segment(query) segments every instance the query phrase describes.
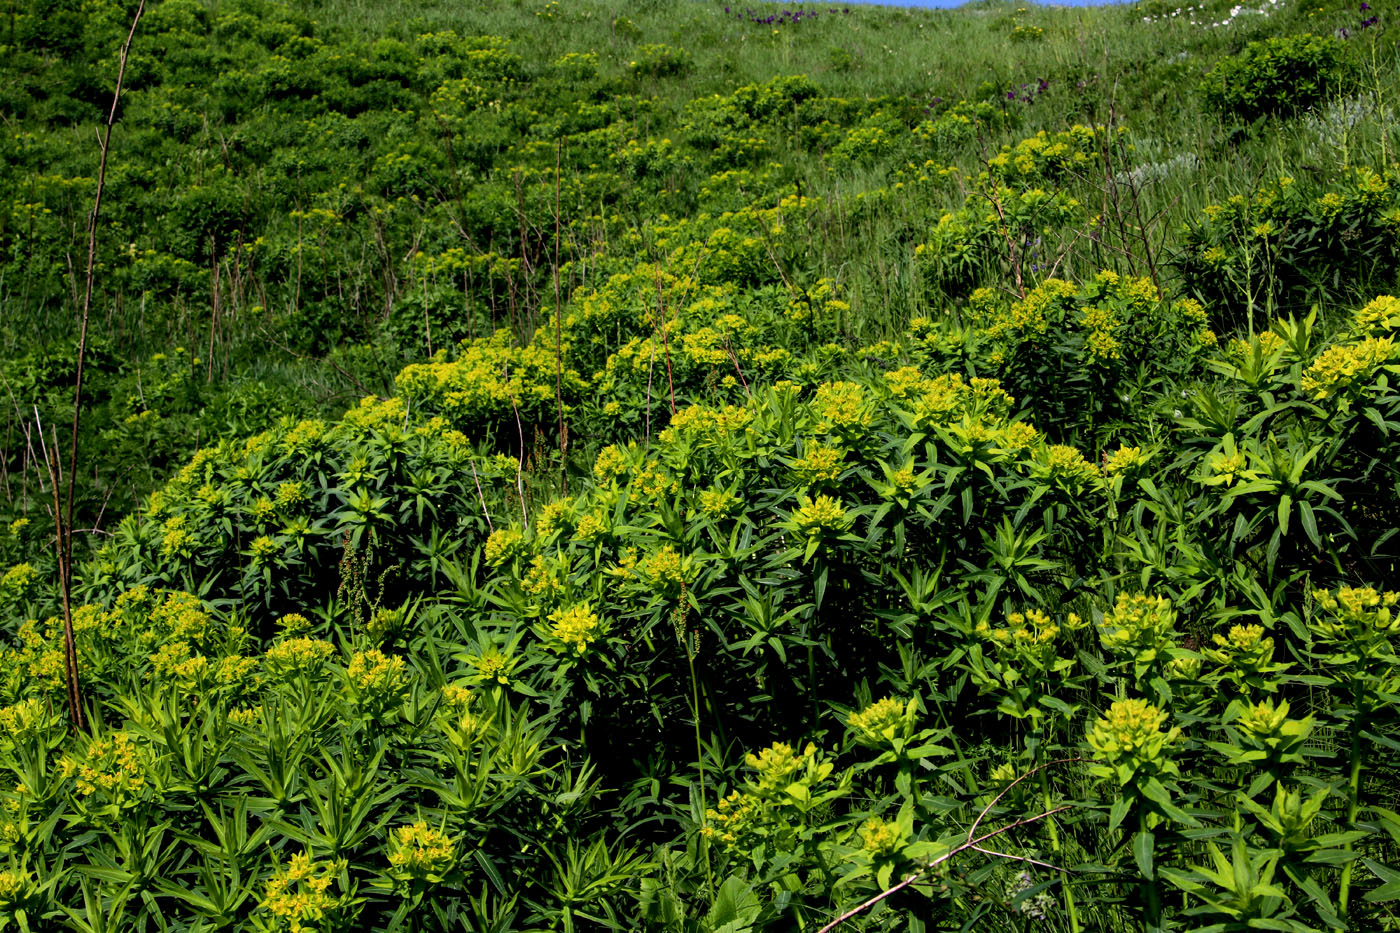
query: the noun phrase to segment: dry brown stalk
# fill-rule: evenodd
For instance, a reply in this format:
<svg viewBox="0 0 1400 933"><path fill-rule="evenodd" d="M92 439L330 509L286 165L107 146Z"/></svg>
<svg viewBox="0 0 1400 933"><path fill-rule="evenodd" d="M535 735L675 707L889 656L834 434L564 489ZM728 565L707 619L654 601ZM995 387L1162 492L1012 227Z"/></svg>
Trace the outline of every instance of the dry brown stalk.
<svg viewBox="0 0 1400 933"><path fill-rule="evenodd" d="M990 812L1010 789L1028 778L1049 767L1060 764L1079 762L1085 759L1075 757L1053 760L1042 764L1019 776L1005 787L983 808L969 828L965 840L938 857L931 860L896 884L844 913L820 929L816 933L829 933L837 927L883 901L899 891L916 883L933 869L965 851L974 850L992 856L1030 863L1064 873L1069 870L1041 861L985 848L981 843L1017 828L1037 822L1069 809L1071 805L1062 805L1016 821L998 829L977 835L977 830Z"/></svg>
<svg viewBox="0 0 1400 933"><path fill-rule="evenodd" d="M62 463L50 467L54 481L55 515L60 584L64 616L64 651L70 721L77 729L86 731L71 605L75 479L78 472L78 453L84 366L94 280L98 225L113 126L116 120L126 68L135 31L144 13L145 0L139 0L128 34L119 54L118 70L112 103L102 132L99 137L100 153L99 168L93 207L88 220L88 248L75 377L73 413L66 490L66 507L60 513L57 482L62 471ZM53 460L59 460L55 450Z"/></svg>
<svg viewBox="0 0 1400 933"><path fill-rule="evenodd" d="M553 275L556 333L555 359L556 365L556 398L558 422L558 438L561 478L564 496L568 496L568 480L566 463L567 449L567 435L562 397L562 309L559 273L560 209L560 174L562 154L562 140L556 142L556 166L554 192L554 218L555 222Z"/></svg>

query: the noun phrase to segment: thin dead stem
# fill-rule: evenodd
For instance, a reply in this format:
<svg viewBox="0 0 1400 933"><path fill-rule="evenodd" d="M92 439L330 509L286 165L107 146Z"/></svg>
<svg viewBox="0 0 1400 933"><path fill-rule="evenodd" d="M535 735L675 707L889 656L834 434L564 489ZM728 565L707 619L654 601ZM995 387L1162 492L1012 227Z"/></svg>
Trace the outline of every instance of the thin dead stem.
<svg viewBox="0 0 1400 933"><path fill-rule="evenodd" d="M1016 821L977 836L977 830L993 808L1012 787L1043 770L1054 765L1084 761L1082 758L1064 758L1043 763L1019 776L1004 788L982 809L968 830L965 840L927 863L895 885L877 894L844 913L816 932L827 933L907 887L915 884L933 869L965 851L973 850L997 857L1031 863L1064 873L1069 870L1040 861L984 848L981 843L1020 827L1037 822L1069 809L1071 805L1062 805Z"/></svg>
<svg viewBox="0 0 1400 933"><path fill-rule="evenodd" d="M86 732L72 612L72 573L75 482L78 471L78 455L85 354L87 346L97 248L98 226L113 127L117 117L126 67L135 33L145 8L145 0L139 0L128 34L119 54L118 69L112 103L99 141L100 155L94 202L88 221L88 248L81 313L79 343L76 361L73 412L66 489L66 507L60 512L57 485L62 469L62 463L50 467L54 488L59 573L64 617L64 651L70 721L75 728ZM55 449L53 459L59 456Z"/></svg>

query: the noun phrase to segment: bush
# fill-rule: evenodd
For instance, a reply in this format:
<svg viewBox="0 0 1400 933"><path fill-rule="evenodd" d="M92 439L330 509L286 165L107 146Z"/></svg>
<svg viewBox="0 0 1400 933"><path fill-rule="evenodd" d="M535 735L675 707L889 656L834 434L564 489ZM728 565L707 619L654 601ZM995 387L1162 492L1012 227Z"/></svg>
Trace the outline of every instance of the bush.
<svg viewBox="0 0 1400 933"><path fill-rule="evenodd" d="M637 48L636 57L628 64L633 75L657 77L682 76L688 74L694 65L691 56L684 49L678 49L662 44L649 44Z"/></svg>
<svg viewBox="0 0 1400 933"><path fill-rule="evenodd" d="M1304 34L1297 36L1272 38L1249 43L1242 52L1219 62L1206 77L1201 89L1208 103L1223 114L1248 122L1263 116L1292 113L1312 107L1340 89L1346 81L1347 69L1343 60L1343 43L1336 38Z"/></svg>

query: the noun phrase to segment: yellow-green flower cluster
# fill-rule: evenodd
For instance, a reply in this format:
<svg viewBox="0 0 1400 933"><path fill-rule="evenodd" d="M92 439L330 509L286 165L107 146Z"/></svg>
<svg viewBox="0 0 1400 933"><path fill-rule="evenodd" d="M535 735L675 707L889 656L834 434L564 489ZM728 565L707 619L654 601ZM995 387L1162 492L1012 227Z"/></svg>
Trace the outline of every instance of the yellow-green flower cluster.
<svg viewBox="0 0 1400 933"><path fill-rule="evenodd" d="M889 858L899 853L905 842L905 834L897 822L869 819L859 829L863 852L873 860Z"/></svg>
<svg viewBox="0 0 1400 933"><path fill-rule="evenodd" d="M430 828L424 820L413 824L397 827L391 838L389 860L394 869L418 880L437 882L453 867L456 859L456 844L446 833Z"/></svg>
<svg viewBox="0 0 1400 933"><path fill-rule="evenodd" d="M1245 473L1249 467L1248 455L1237 450L1233 452L1223 451L1211 455L1208 461L1208 466L1211 476L1210 481L1214 483L1222 483L1227 486L1231 485Z"/></svg>
<svg viewBox="0 0 1400 933"><path fill-rule="evenodd" d="M265 885L263 898L259 907L270 914L274 929L288 933L316 933L324 929L342 905L342 898L331 894L330 890L341 867L339 862L315 862L308 851L292 855L287 865L279 867Z"/></svg>
<svg viewBox="0 0 1400 933"><path fill-rule="evenodd" d="M247 728L256 728L260 726L264 713L264 707L260 704L252 707L230 709L228 713L228 718L231 723Z"/></svg>
<svg viewBox="0 0 1400 933"><path fill-rule="evenodd" d="M1201 658L1187 655L1181 655L1173 658L1164 668L1164 675L1170 680L1193 684L1199 680L1202 668Z"/></svg>
<svg viewBox="0 0 1400 933"><path fill-rule="evenodd" d="M982 324L984 335L987 339L1005 341L1016 344L1044 335L1048 330L1053 319L1063 315L1065 307L1078 290L1072 283L1051 277L1027 293L1025 298L1002 309L990 293L979 299L979 295L973 294L973 305L984 309Z"/></svg>
<svg viewBox="0 0 1400 933"><path fill-rule="evenodd" d="M288 481L279 484L276 492L277 504L283 508L289 509L299 507L309 500L307 484L301 481Z"/></svg>
<svg viewBox="0 0 1400 933"><path fill-rule="evenodd" d="M1392 296L1384 295L1376 298L1358 310L1353 317L1354 328L1359 332L1373 335L1390 333L1400 327L1400 300Z"/></svg>
<svg viewBox="0 0 1400 933"><path fill-rule="evenodd" d="M550 615L550 634L561 642L575 655L584 655L589 648L603 633L603 624L597 613L586 603L579 603L565 609L559 610Z"/></svg>
<svg viewBox="0 0 1400 933"><path fill-rule="evenodd" d="M489 535L484 547L484 558L491 567L499 567L523 555L526 551L524 534L517 526L496 529Z"/></svg>
<svg viewBox="0 0 1400 933"><path fill-rule="evenodd" d="M610 445L603 448L596 457L592 471L595 479L600 485L604 485L624 475L627 470L627 454L626 449L617 445Z"/></svg>
<svg viewBox="0 0 1400 933"><path fill-rule="evenodd" d="M128 732L120 731L91 740L81 749L62 757L59 762L59 773L63 779L73 779L76 792L83 797L99 795L119 807L132 806L146 786L147 765L143 760L134 736Z"/></svg>
<svg viewBox="0 0 1400 933"><path fill-rule="evenodd" d="M913 705L890 697L886 697L849 716L846 725L857 733L857 742L874 747L888 746L897 739L907 737L913 720Z"/></svg>
<svg viewBox="0 0 1400 933"><path fill-rule="evenodd" d="M1035 460L1036 472L1068 490L1079 491L1098 484L1102 478L1097 466L1086 458L1077 448L1064 445L1048 445L1038 453Z"/></svg>
<svg viewBox="0 0 1400 933"><path fill-rule="evenodd" d="M851 519L839 499L823 494L814 498L802 496L799 507L792 512L791 519L797 530L810 536L814 536L845 531L851 525Z"/></svg>
<svg viewBox="0 0 1400 933"><path fill-rule="evenodd" d="M702 831L704 836L730 850L737 848L748 838L761 816L762 803L758 799L738 791L733 791L718 802L717 806L706 810L706 824Z"/></svg>
<svg viewBox="0 0 1400 933"><path fill-rule="evenodd" d="M42 733L48 726L50 719L47 704L37 698L30 698L0 709L0 743L8 742L19 743L34 735Z"/></svg>
<svg viewBox="0 0 1400 933"><path fill-rule="evenodd" d="M701 491L699 497L700 510L707 516L716 517L723 517L729 514L738 501L737 497L726 489L712 488Z"/></svg>
<svg viewBox="0 0 1400 933"><path fill-rule="evenodd" d="M334 652L334 646L328 641L307 637L283 638L266 651L265 660L268 668L275 673L286 676L309 673L319 668Z"/></svg>
<svg viewBox="0 0 1400 933"><path fill-rule="evenodd" d="M277 620L276 625L279 631L285 634L293 634L304 631L310 627L310 623L305 616L299 613L288 613L283 615Z"/></svg>
<svg viewBox="0 0 1400 933"><path fill-rule="evenodd" d="M647 460L635 476L635 486L645 496L654 498L676 493L680 489L680 484L666 473L659 463L654 460Z"/></svg>
<svg viewBox="0 0 1400 933"><path fill-rule="evenodd" d="M401 656L387 655L377 648L366 651L356 652L351 658L346 670L348 679L363 701L378 703L394 699L404 691L409 680L405 661Z"/></svg>
<svg viewBox="0 0 1400 933"><path fill-rule="evenodd" d="M1366 378L1378 367L1389 361L1394 354L1394 339L1389 337L1373 337L1350 343L1334 345L1323 352L1304 372L1300 384L1301 390L1311 395L1314 400L1324 400L1346 391L1353 384Z"/></svg>
<svg viewBox="0 0 1400 933"><path fill-rule="evenodd" d="M674 546L667 544L643 558L638 564L642 577L648 582L654 585L679 585L685 582L685 562Z"/></svg>
<svg viewBox="0 0 1400 933"><path fill-rule="evenodd" d="M458 426L503 423L518 411L524 416L544 413L556 402L556 376L561 374L566 394L580 392L585 384L577 372L567 367L556 375L554 349L541 339L519 348L510 333L503 329L491 337L466 341L460 346L455 360L449 361L441 352L429 362L407 366L397 377L401 406L411 402L415 409L438 411Z"/></svg>
<svg viewBox="0 0 1400 933"><path fill-rule="evenodd" d="M1116 777L1122 786L1138 776L1151 776L1175 772L1175 767L1167 757L1168 748L1180 738L1180 728L1163 729L1169 718L1167 713L1141 699L1123 699L1114 702L1107 712L1089 728L1086 739L1101 764L1090 769L1101 777Z"/></svg>
<svg viewBox="0 0 1400 933"><path fill-rule="evenodd" d="M549 558L538 553L533 557L524 577L523 583L525 591L533 596L545 599L551 598L563 592L570 569L570 561L567 553L561 553Z"/></svg>
<svg viewBox="0 0 1400 933"><path fill-rule="evenodd" d="M1120 593L1113 608L1101 619L1099 633L1102 646L1111 653L1130 656L1142 663L1154 661L1167 647L1177 616L1168 598L1141 594Z"/></svg>
<svg viewBox="0 0 1400 933"><path fill-rule="evenodd" d="M786 743L777 742L756 754L750 753L745 756L746 763L757 772L753 784L755 790L760 796L771 797L784 792L789 785L804 779L810 784L823 779L831 772L833 766L828 762L821 762L815 744L809 742L800 753L794 751L793 747Z"/></svg>
<svg viewBox="0 0 1400 933"><path fill-rule="evenodd" d="M1259 347L1260 356L1267 359L1285 348L1285 341L1280 335L1271 330L1261 332L1250 338L1236 338L1230 341L1227 347L1227 353L1232 357L1239 359L1247 359L1253 355L1255 346Z"/></svg>
<svg viewBox="0 0 1400 933"><path fill-rule="evenodd" d="M1400 592L1381 592L1371 587L1361 588L1343 587L1334 591L1316 590L1313 595L1320 610L1309 621L1309 625L1315 634L1328 641L1366 643L1392 638L1400 633L1400 614L1394 611L1400 600Z"/></svg>
<svg viewBox="0 0 1400 933"><path fill-rule="evenodd" d="M186 518L183 514L169 517L161 526L161 551L162 557L168 558L176 556L187 557L192 553L195 539L186 526Z"/></svg>
<svg viewBox="0 0 1400 933"><path fill-rule="evenodd" d="M473 682L484 684L492 683L502 686L510 685L512 674L517 662L515 658L505 653L497 645L489 645L480 654L468 656L468 662L475 671Z"/></svg>
<svg viewBox="0 0 1400 933"><path fill-rule="evenodd" d="M36 590L38 579L38 573L30 563L26 562L12 566L0 579L0 594L15 600L23 600L31 598Z"/></svg>
<svg viewBox="0 0 1400 933"><path fill-rule="evenodd" d="M865 391L859 384L846 381L824 383L817 387L811 406L820 419L818 431L844 430L867 427L871 422L872 414L866 402Z"/></svg>
<svg viewBox="0 0 1400 933"><path fill-rule="evenodd" d="M1132 447L1121 445L1117 450L1105 453L1104 458L1103 470L1104 474L1110 477L1123 476L1131 476L1141 471L1151 459L1151 453L1146 453L1139 447Z"/></svg>
<svg viewBox="0 0 1400 933"><path fill-rule="evenodd" d="M546 537L564 526L568 522L573 504L571 500L563 499L547 503L537 511L535 522L535 532L541 537Z"/></svg>
<svg viewBox="0 0 1400 933"><path fill-rule="evenodd" d="M311 452L325 439L327 432L327 427L324 421L318 420L303 420L291 428L281 440L285 451L291 454L303 454Z"/></svg>
<svg viewBox="0 0 1400 933"><path fill-rule="evenodd" d="M1009 615L1005 626L993 628L985 619L976 626L975 633L986 640L1001 648L1036 647L1053 643L1060 634L1061 628L1046 613L1038 609L1032 609L1025 612L1014 612Z"/></svg>
<svg viewBox="0 0 1400 933"><path fill-rule="evenodd" d="M575 525L573 536L573 540L586 543L591 542L606 534L609 529L607 517L599 512L588 512L579 517Z"/></svg>
<svg viewBox="0 0 1400 933"><path fill-rule="evenodd" d="M1009 180L1025 181L1038 178L1052 180L1067 171L1090 165L1098 159L1099 141L1108 131L1103 127L1077 124L1067 130L1051 134L1043 130L1010 146L1004 146L1000 152L988 160L988 168L997 177ZM1039 27L1023 27L1034 30Z"/></svg>
<svg viewBox="0 0 1400 933"><path fill-rule="evenodd" d="M260 536L251 542L249 553L255 565L260 563L275 555L281 550L275 539L267 536Z"/></svg>
<svg viewBox="0 0 1400 933"><path fill-rule="evenodd" d="M203 655L192 653L189 643L184 641L173 641L162 645L150 658L153 676L158 679L170 679L187 688L202 686L209 674L209 659Z"/></svg>
<svg viewBox="0 0 1400 933"><path fill-rule="evenodd" d="M795 461L794 470L800 482L806 485L834 482L841 474L846 451L838 447L813 445L808 446L804 456Z"/></svg>
<svg viewBox="0 0 1400 933"><path fill-rule="evenodd" d="M950 373L926 379L916 367L903 367L884 374L886 384L893 398L909 400L911 412L920 426L945 424L965 416L995 424L1005 421L1015 401L996 379L974 378L966 382L960 373Z"/></svg>
<svg viewBox="0 0 1400 933"><path fill-rule="evenodd" d="M1275 645L1273 637L1265 637L1265 629L1259 625L1235 625L1224 635L1216 634L1211 637L1215 647L1205 649L1202 653L1205 657L1231 673L1247 676L1275 672L1289 666L1272 664Z"/></svg>
<svg viewBox="0 0 1400 933"><path fill-rule="evenodd" d="M0 917L10 908L22 905L30 896L36 886L32 872L23 871L17 868L11 868L0 872Z"/></svg>
<svg viewBox="0 0 1400 933"><path fill-rule="evenodd" d="M1239 729L1255 740L1260 742L1283 735L1290 721L1288 717L1290 706L1286 701L1281 701L1276 707L1271 701L1263 701L1248 707L1234 722Z"/></svg>
<svg viewBox="0 0 1400 933"><path fill-rule="evenodd" d="M266 523L274 520L277 516L276 506L271 499L264 497L258 497L249 508L250 518L256 523ZM207 487L212 491L214 487Z"/></svg>

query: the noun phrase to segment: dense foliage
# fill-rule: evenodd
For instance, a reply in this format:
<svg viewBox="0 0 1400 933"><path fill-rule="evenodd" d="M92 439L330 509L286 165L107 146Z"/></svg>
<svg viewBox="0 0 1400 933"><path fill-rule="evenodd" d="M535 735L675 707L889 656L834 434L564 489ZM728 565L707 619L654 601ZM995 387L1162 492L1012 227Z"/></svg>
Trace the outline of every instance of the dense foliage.
<svg viewBox="0 0 1400 933"><path fill-rule="evenodd" d="M94 185L90 148L134 5L17 0L2 38L0 239L1 371L10 400L0 574L0 930L819 930L832 921L867 930L1400 930L1400 816L1394 804L1400 735L1400 349L1400 177L1395 47L1370 7L1134 7L1081 11L976 6L950 12L494 2L380 15L361 9L161 0L139 21L100 219L96 310L80 441L80 546L71 618L88 730L70 727L49 456L73 414L73 311Z"/></svg>

